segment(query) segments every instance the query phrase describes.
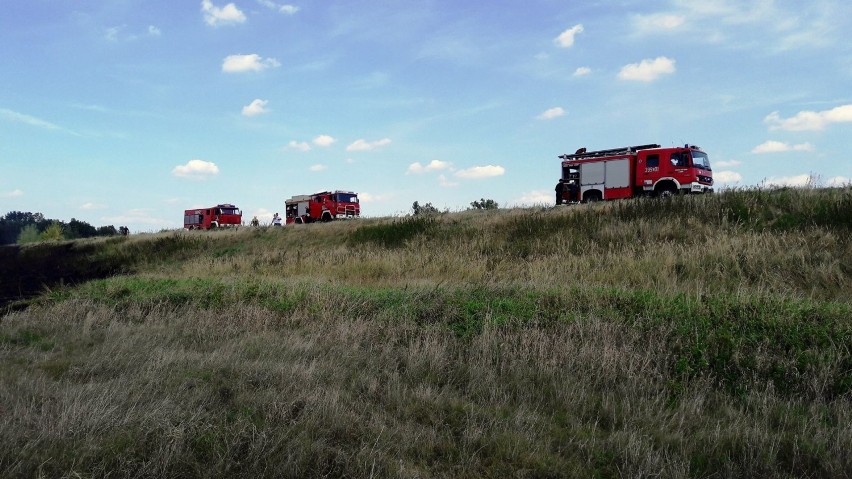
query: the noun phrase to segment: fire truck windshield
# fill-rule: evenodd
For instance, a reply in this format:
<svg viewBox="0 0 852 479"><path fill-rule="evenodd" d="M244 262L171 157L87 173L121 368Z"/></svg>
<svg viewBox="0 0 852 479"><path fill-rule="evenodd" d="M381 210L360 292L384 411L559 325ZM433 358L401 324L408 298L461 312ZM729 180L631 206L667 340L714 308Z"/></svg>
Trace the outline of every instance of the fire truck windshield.
<svg viewBox="0 0 852 479"><path fill-rule="evenodd" d="M697 151L692 151L693 165L694 167L709 170L711 169L708 157L706 153Z"/></svg>
<svg viewBox="0 0 852 479"><path fill-rule="evenodd" d="M356 194L342 193L338 193L337 196L337 201L340 202L354 203L358 203L358 199Z"/></svg>
<svg viewBox="0 0 852 479"><path fill-rule="evenodd" d="M222 208L220 214L227 215L240 215L240 210L235 208Z"/></svg>

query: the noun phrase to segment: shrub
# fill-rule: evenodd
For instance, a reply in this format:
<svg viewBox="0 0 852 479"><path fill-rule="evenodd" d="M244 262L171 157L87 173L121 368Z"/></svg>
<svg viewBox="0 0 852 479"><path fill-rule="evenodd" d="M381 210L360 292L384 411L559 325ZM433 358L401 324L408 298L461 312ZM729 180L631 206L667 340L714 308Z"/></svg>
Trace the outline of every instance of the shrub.
<svg viewBox="0 0 852 479"><path fill-rule="evenodd" d="M17 244L23 244L32 243L42 240L41 235L36 225L32 224L33 225L28 225L23 228L20 233L17 240Z"/></svg>

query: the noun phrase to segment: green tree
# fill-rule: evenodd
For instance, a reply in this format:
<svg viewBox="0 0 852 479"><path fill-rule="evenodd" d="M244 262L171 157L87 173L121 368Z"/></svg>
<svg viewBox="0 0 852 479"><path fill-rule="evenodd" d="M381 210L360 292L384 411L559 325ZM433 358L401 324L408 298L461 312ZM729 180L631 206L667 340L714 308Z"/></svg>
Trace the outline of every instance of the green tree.
<svg viewBox="0 0 852 479"><path fill-rule="evenodd" d="M474 201L470 203L471 207L475 209L481 210L479 209L489 210L498 209L499 206L497 202L492 199L485 199L483 198L478 201Z"/></svg>
<svg viewBox="0 0 852 479"><path fill-rule="evenodd" d="M71 239L93 237L97 235L97 229L89 223L72 218L69 223L65 226L64 231L66 238Z"/></svg>
<svg viewBox="0 0 852 479"><path fill-rule="evenodd" d="M42 232L41 237L43 240L52 241L60 241L64 239L63 229L61 224L57 221L54 221Z"/></svg>
<svg viewBox="0 0 852 479"><path fill-rule="evenodd" d="M17 244L21 244L33 243L41 240L41 235L35 223L22 227L17 239Z"/></svg>
<svg viewBox="0 0 852 479"><path fill-rule="evenodd" d="M430 203L426 203L425 205L420 205L418 201L415 201L412 206L413 213L416 217L416 215L423 215L434 214L440 211Z"/></svg>

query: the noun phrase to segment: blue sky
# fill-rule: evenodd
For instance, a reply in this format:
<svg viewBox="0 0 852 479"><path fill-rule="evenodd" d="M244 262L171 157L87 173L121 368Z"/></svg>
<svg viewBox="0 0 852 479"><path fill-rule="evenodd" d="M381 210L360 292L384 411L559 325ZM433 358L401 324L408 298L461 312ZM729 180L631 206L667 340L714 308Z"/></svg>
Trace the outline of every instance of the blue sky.
<svg viewBox="0 0 852 479"><path fill-rule="evenodd" d="M550 202L559 171L558 155L584 147L598 149L650 143L666 145L697 144L709 154L718 186L804 183L813 175L824 185L846 184L852 177L849 149L852 127L852 3L847 0L783 1L615 1L577 2L541 0L481 2L394 1L162 0L3 0L0 27L0 215L13 210L43 212L47 217L128 226L136 232L181 227L183 209L230 202L267 221L289 196L331 189L359 191L366 216L405 214L415 200L456 211L483 197L505 206Z"/></svg>

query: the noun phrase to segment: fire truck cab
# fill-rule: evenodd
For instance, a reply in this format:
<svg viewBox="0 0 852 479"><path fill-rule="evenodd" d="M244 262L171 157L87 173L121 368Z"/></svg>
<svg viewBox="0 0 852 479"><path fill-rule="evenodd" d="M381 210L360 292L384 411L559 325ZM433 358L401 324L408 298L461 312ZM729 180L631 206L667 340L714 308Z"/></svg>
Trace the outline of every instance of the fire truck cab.
<svg viewBox="0 0 852 479"><path fill-rule="evenodd" d="M563 200L569 202L588 202L644 196L666 197L683 193L704 193L713 191L713 182L708 155L695 145L664 148L656 144L635 146L587 152L583 148L572 154L561 155L562 163L561 181L566 185L563 191Z"/></svg>
<svg viewBox="0 0 852 479"><path fill-rule="evenodd" d="M360 216L360 206L357 194L351 191L342 191L338 190L321 192L310 195L296 195L285 201L285 208L286 224L303 224L321 221L326 222L338 219L356 218Z"/></svg>
<svg viewBox="0 0 852 479"><path fill-rule="evenodd" d="M220 204L212 207L196 209L185 210L184 215L184 228L191 230L196 229L203 229L207 230L220 227L231 226L238 226L242 224L242 212L234 204Z"/></svg>

